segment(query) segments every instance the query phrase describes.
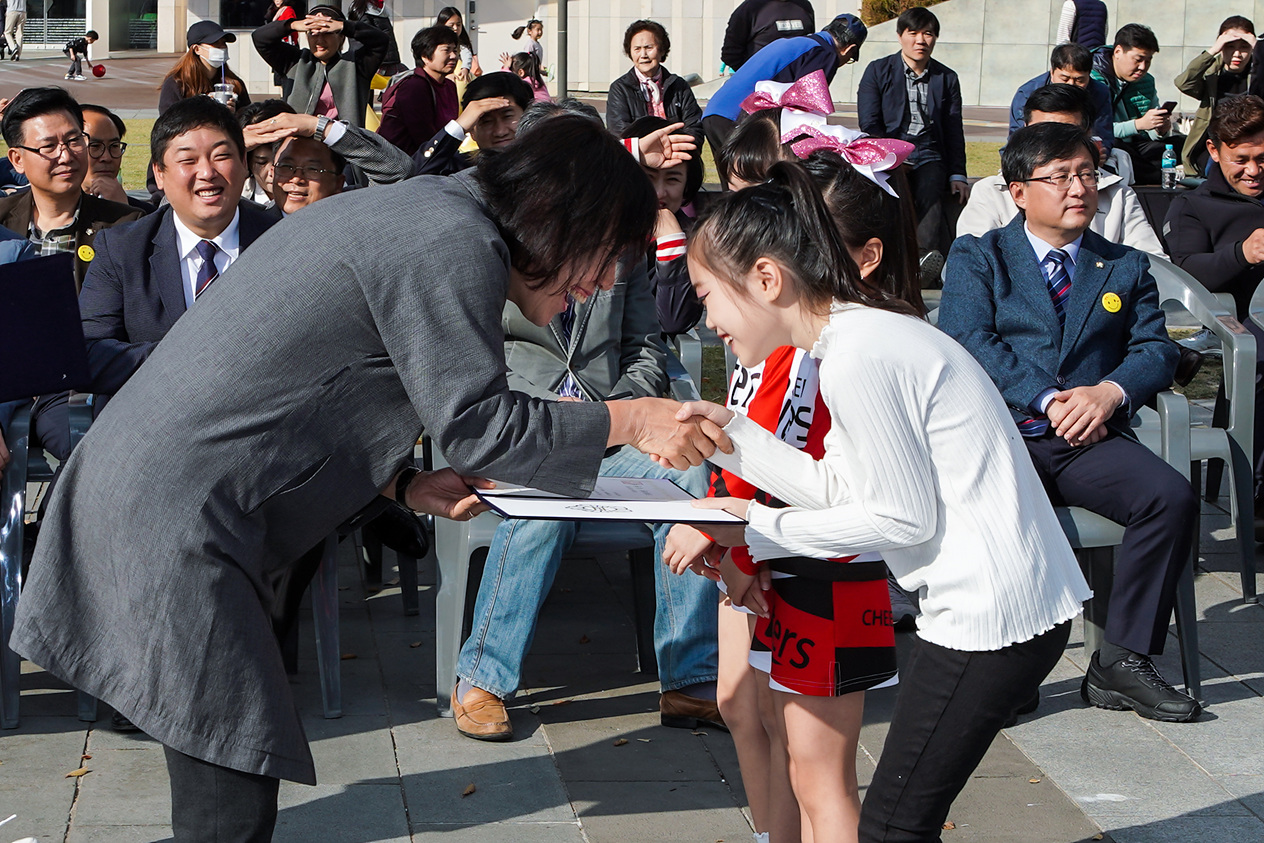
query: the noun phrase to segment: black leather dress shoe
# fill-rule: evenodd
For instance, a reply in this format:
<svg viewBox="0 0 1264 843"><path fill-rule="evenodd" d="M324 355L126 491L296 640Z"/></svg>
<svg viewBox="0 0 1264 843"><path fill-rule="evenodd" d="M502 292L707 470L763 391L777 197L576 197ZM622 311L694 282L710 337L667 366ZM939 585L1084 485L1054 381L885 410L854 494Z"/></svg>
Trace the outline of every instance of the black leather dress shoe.
<svg viewBox="0 0 1264 843"><path fill-rule="evenodd" d="M1115 710L1129 709L1146 718L1165 722L1188 722L1197 718L1202 710L1197 700L1173 688L1158 672L1151 659L1145 656L1133 655L1113 665L1102 667L1098 654L1094 652L1081 689L1081 695L1085 702L1100 708Z"/></svg>
<svg viewBox="0 0 1264 843"><path fill-rule="evenodd" d="M111 727L115 732L122 733L135 733L141 731L132 722L120 713L114 712L111 718Z"/></svg>

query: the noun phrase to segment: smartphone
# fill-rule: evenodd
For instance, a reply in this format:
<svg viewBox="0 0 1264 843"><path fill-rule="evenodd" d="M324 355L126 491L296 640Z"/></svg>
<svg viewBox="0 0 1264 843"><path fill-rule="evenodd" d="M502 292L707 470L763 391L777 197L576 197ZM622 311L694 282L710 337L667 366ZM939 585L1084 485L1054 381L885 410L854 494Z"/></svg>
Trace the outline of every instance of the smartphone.
<svg viewBox="0 0 1264 843"><path fill-rule="evenodd" d="M1177 101L1169 101L1164 103L1160 106L1160 110L1166 111L1169 115L1173 113L1177 105Z"/></svg>

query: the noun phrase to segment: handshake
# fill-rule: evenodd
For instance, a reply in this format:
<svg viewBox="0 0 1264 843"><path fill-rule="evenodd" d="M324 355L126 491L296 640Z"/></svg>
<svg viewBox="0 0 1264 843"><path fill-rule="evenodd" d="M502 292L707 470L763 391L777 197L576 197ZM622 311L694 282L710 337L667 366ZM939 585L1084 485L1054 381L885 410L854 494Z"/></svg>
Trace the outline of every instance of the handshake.
<svg viewBox="0 0 1264 843"><path fill-rule="evenodd" d="M607 402L611 420L610 445L629 445L650 456L662 466L681 470L702 463L718 449L725 453L733 453L733 445L722 429L733 417L733 411L708 402L701 401L682 403L667 399L651 398Z"/></svg>

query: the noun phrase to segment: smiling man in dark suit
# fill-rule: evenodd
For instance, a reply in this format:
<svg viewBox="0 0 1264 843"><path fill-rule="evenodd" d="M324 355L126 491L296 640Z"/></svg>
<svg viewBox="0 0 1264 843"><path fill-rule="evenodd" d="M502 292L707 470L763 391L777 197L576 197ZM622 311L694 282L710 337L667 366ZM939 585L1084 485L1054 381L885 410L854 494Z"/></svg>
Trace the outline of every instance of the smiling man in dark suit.
<svg viewBox="0 0 1264 843"><path fill-rule="evenodd" d="M97 237L97 254L85 278L80 304L92 377L91 392L106 395L116 393L199 296L276 218L240 198L247 172L242 131L231 111L208 97L191 97L176 104L156 122L150 141L156 176L170 204L134 223L103 232Z"/></svg>
<svg viewBox="0 0 1264 843"><path fill-rule="evenodd" d="M1156 670L1149 656L1163 652L1178 577L1190 559L1197 502L1189 482L1131 436L1130 414L1171 383L1179 354L1167 336L1157 291L1145 253L1109 242L1089 231L1097 205L1097 147L1079 126L1044 122L1015 131L1002 156L1003 177L1021 213L1008 225L979 237L963 236L954 244L946 268L939 326L970 351L996 383L1008 405L1054 505L1082 506L1126 527L1118 554L1103 645L1093 656L1081 692L1086 702L1107 709L1129 708L1150 719L1182 723L1196 718L1202 710L1196 700L1172 688Z"/></svg>

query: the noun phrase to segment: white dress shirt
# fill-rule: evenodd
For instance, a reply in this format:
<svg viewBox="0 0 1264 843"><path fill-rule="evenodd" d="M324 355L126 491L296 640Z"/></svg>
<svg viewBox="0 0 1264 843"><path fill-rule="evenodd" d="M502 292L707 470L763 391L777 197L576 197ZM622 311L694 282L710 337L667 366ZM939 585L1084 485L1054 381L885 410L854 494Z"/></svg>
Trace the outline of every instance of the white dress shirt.
<svg viewBox="0 0 1264 843"><path fill-rule="evenodd" d="M173 211L173 220L176 231L176 246L180 261L186 308L191 308L194 302L196 280L203 262L195 248L203 238L196 234L183 224L178 215ZM237 210L228 226L218 236L208 239L218 248L214 258L218 274L222 274L240 254L239 228L240 210Z"/></svg>
<svg viewBox="0 0 1264 843"><path fill-rule="evenodd" d="M921 592L919 634L933 644L964 651L989 651L1026 641L1074 617L1091 594L1006 405L987 374L962 346L920 319L865 307L836 305L811 354L820 360L820 391L833 421L820 462L783 442L744 416L737 415L725 428L736 449L732 455L717 450L709 459L792 506L781 510L751 503L744 535L754 558L788 555L830 558L872 551L880 552L903 589Z"/></svg>

